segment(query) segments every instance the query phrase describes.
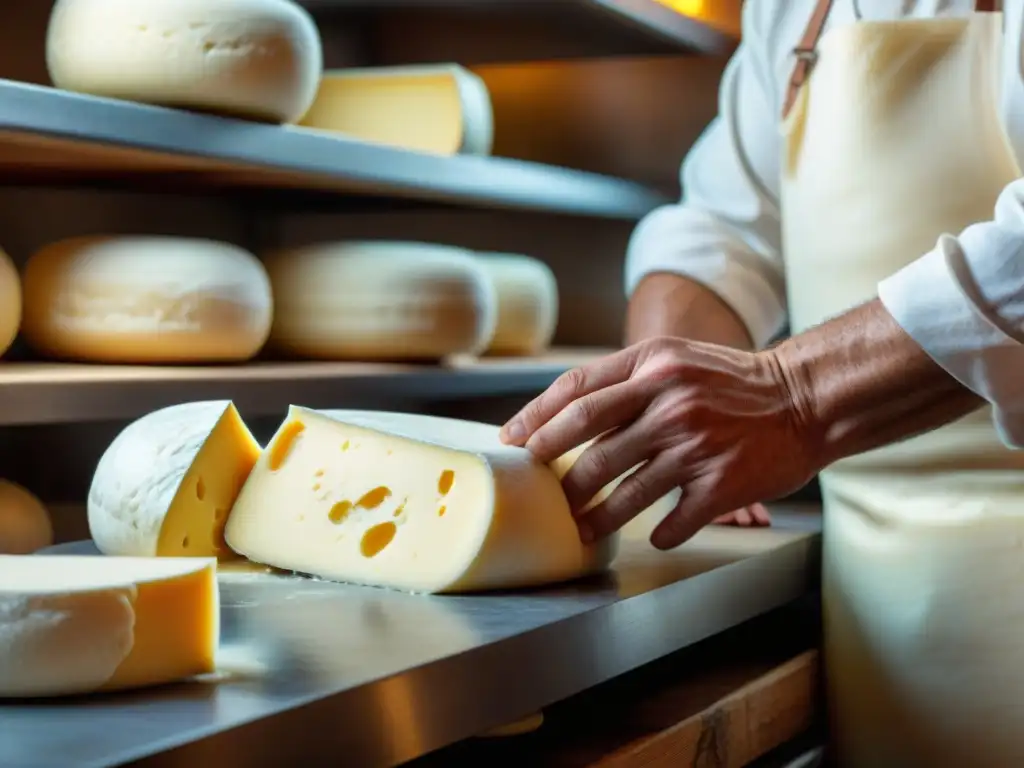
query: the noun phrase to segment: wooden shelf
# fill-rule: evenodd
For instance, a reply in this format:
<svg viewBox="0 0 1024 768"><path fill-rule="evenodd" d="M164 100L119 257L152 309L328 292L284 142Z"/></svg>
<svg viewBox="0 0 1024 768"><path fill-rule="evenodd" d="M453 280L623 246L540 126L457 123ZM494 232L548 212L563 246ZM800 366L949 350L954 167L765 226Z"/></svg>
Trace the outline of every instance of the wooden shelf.
<svg viewBox="0 0 1024 768"><path fill-rule="evenodd" d="M667 53L723 55L732 51L739 39L741 0L718 0L702 3L669 0L297 0L321 20L342 14L358 22L368 21L371 29L387 38L417 21L428 23L432 34L450 26L453 34L444 41L470 51L466 42L458 39L469 30L504 52L503 58L513 57L517 48L523 60L541 57L632 55ZM432 42L405 38L414 57ZM402 59L402 46L388 47L383 59L392 62ZM514 28L516 40L507 39L509 28ZM432 48L442 50L440 43Z"/></svg>
<svg viewBox="0 0 1024 768"><path fill-rule="evenodd" d="M57 89L0 79L0 166L7 184L32 181L79 183L101 181L174 183L200 189L303 189L372 196L386 196L487 208L507 208L635 221L667 199L637 184L601 175L503 158L432 155L359 142L328 133L298 127L269 125L69 93Z"/></svg>
<svg viewBox="0 0 1024 768"><path fill-rule="evenodd" d="M594 359L607 350L558 350L539 358L454 358L438 366L390 364L293 362L207 367L119 366L47 363L0 363L0 426L65 423L135 418L156 409L181 402L214 399L232 399L243 412L254 415L281 413L293 402L316 408L341 407L383 407L402 401L439 401L534 394L543 390L563 372Z"/></svg>

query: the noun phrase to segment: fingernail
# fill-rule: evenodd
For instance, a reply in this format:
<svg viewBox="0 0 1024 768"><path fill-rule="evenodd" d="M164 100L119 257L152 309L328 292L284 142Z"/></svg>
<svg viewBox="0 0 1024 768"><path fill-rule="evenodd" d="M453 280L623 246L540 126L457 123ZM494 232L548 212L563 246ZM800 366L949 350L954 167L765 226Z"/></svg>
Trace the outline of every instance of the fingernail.
<svg viewBox="0 0 1024 768"><path fill-rule="evenodd" d="M517 443L521 441L525 434L523 426L518 422L510 422L503 427L500 434L502 441L508 443Z"/></svg>
<svg viewBox="0 0 1024 768"><path fill-rule="evenodd" d="M587 523L582 523L578 525L580 540L585 544L589 544L593 542L594 538L594 533L591 527Z"/></svg>

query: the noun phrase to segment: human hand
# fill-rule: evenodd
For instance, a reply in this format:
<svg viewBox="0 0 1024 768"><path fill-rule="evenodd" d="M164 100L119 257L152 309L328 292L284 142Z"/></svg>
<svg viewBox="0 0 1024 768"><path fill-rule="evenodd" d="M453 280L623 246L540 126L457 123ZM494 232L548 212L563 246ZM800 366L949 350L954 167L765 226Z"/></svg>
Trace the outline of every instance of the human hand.
<svg viewBox="0 0 1024 768"><path fill-rule="evenodd" d="M771 525L771 519L770 514L763 504L755 503L712 519L712 524L742 527L766 527Z"/></svg>
<svg viewBox="0 0 1024 768"><path fill-rule="evenodd" d="M771 351L752 353L675 338L652 338L585 366L569 371L510 420L502 429L502 440L530 449L540 461L549 462L596 437L562 479L570 506L579 521L581 538L588 542L618 530L634 516L677 487L684 489L680 502L652 533L651 542L663 550L679 545L717 517L761 501L771 501L801 488L819 469L818 432L800 384ZM599 504L582 512L600 489L636 465L642 465Z"/></svg>

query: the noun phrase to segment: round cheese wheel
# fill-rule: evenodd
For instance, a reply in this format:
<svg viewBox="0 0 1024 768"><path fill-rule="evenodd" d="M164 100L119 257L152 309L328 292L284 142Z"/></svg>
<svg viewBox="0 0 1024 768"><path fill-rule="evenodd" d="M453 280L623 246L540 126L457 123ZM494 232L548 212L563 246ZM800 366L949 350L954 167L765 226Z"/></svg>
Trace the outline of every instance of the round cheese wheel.
<svg viewBox="0 0 1024 768"><path fill-rule="evenodd" d="M21 555L30 554L53 544L53 530L49 514L42 502L26 489L12 481L0 480L0 554Z"/></svg>
<svg viewBox="0 0 1024 768"><path fill-rule="evenodd" d="M394 242L348 242L317 245L275 253L267 260L276 308L271 341L281 352L324 359L394 360L437 359L453 354L481 352L491 338L497 318L497 300L493 284L480 262L468 251L440 245Z"/></svg>
<svg viewBox="0 0 1024 768"><path fill-rule="evenodd" d="M531 257L506 254L479 254L480 260L495 284L498 306L498 318L495 331L486 349L486 353L498 355L531 355L539 353L549 346L556 330L559 306L557 282L553 273L545 263Z"/></svg>
<svg viewBox="0 0 1024 768"><path fill-rule="evenodd" d="M56 0L47 31L46 56L50 78L58 88L105 97L200 110L283 123L297 122L314 101L323 67L321 42L315 22L303 8L288 0Z"/></svg>
<svg viewBox="0 0 1024 768"><path fill-rule="evenodd" d="M0 355L4 354L14 342L20 326L22 311L22 299L20 279L16 268L11 260L4 252L0 250Z"/></svg>
<svg viewBox="0 0 1024 768"><path fill-rule="evenodd" d="M23 286L25 301L23 333L36 351L50 356L97 362L131 363L227 362L248 360L260 350L268 336L274 310L267 273L255 256L236 246L218 242L167 237L96 237L65 240L46 246L31 257L25 268Z"/></svg>

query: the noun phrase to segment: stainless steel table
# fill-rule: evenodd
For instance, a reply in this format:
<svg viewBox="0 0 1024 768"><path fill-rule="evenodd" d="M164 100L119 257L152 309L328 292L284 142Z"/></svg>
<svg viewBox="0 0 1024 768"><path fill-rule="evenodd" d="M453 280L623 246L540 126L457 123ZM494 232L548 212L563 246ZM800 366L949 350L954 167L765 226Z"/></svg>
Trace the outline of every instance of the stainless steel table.
<svg viewBox="0 0 1024 768"><path fill-rule="evenodd" d="M776 528L753 531L711 528L672 553L657 552L640 536L626 538L612 572L600 578L548 590L479 596L427 597L269 574L223 573L221 671L208 680L132 693L35 702L0 702L0 767L145 766L385 766L403 762L525 715L791 601L817 587L821 518L805 510L776 510ZM90 551L90 542L72 546L72 551Z"/></svg>

